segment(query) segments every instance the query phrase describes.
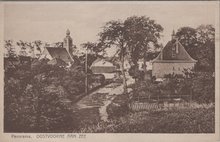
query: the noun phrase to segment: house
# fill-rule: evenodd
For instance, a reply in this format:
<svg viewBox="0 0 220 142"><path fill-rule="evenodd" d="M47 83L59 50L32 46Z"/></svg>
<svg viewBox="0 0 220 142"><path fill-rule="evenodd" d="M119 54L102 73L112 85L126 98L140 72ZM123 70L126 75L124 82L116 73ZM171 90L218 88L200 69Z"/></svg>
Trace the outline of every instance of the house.
<svg viewBox="0 0 220 142"><path fill-rule="evenodd" d="M63 47L45 47L44 52L43 50L42 54L39 59L40 60L44 58L51 60L54 60L54 62L49 62L53 64L57 62L53 59L59 59L63 61L69 66L70 66L75 62L76 62L77 58L76 60L75 57L72 52L72 45L73 47L72 38L70 36L70 32L71 31L67 30L66 35L65 39L64 37Z"/></svg>
<svg viewBox="0 0 220 142"><path fill-rule="evenodd" d="M197 61L192 58L187 52L183 46L178 40L175 36L175 32L173 32L171 41L169 41L159 54L152 62L153 67L152 68L152 76L156 77L157 78L164 78L165 75L172 74L184 75L183 70L184 72L184 69L193 69Z"/></svg>
<svg viewBox="0 0 220 142"><path fill-rule="evenodd" d="M90 68L94 74L103 74L105 77L105 79L113 79L115 76L116 67L113 65L114 64L104 59L99 58L95 60L92 64Z"/></svg>

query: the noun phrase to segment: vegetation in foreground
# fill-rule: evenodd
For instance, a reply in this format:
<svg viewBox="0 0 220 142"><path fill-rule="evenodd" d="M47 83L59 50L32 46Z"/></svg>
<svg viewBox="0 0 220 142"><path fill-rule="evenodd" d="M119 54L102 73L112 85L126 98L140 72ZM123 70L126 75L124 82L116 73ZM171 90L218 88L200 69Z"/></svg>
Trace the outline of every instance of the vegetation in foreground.
<svg viewBox="0 0 220 142"><path fill-rule="evenodd" d="M212 108L207 108L209 109L203 108L195 109L175 110L169 111L147 112L148 111L138 112L131 112L123 116L116 118L116 117L112 119L111 118L109 122L101 122L96 125L88 126L85 128L81 128L80 132L94 133L214 133L215 131L215 118L214 107Z"/></svg>

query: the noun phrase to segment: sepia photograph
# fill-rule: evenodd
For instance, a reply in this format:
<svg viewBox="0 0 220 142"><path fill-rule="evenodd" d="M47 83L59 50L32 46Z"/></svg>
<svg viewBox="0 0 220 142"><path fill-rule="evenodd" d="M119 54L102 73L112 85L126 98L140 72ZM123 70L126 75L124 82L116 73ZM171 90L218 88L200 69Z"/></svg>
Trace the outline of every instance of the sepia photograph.
<svg viewBox="0 0 220 142"><path fill-rule="evenodd" d="M3 92L2 96L3 102L3 133L7 134L14 133L96 133L111 133L181 134L215 134L217 129L216 122L220 125L215 106L219 103L219 92L216 92L216 76L218 76L219 68L218 64L219 40L219 2L215 1L209 2L161 2L77 2L5 2L3 6L4 10L2 55L3 63L1 71L3 78Z"/></svg>

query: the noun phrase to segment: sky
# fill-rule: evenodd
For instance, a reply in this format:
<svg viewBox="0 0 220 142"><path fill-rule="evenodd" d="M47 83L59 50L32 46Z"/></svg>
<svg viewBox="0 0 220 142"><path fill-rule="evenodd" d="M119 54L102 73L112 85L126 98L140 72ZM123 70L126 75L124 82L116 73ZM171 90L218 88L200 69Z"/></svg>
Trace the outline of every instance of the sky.
<svg viewBox="0 0 220 142"><path fill-rule="evenodd" d="M144 16L149 17L154 20L164 28L163 36L160 41L164 44L171 39L172 30L176 30L181 27L186 26L194 27L195 28L202 24L210 24L215 25L216 2L165 2L160 1L158 2L109 2L104 2L34 2L23 2L15 3L6 2L4 8L4 39L6 40L11 39L15 41L21 40L28 41L40 40L51 43L55 42L62 41L66 34L66 30L69 29L75 45L80 46L80 44L90 41L91 42L97 41L98 35L105 23L111 20L124 20L128 17L136 15L137 16Z"/></svg>

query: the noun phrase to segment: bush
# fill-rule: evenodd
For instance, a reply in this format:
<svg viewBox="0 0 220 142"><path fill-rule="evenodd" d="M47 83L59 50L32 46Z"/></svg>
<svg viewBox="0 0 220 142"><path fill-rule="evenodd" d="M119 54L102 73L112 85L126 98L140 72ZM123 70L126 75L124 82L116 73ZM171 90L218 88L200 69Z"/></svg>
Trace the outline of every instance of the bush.
<svg viewBox="0 0 220 142"><path fill-rule="evenodd" d="M116 118L124 115L128 113L129 112L128 103L127 104L128 100L128 96L124 94L122 94L117 96L116 96L112 102L107 108L108 117L111 118Z"/></svg>
<svg viewBox="0 0 220 142"><path fill-rule="evenodd" d="M74 99L78 95L83 92L85 84L84 83L84 73L81 68L67 70L63 67L53 66L47 64L43 61L35 61L35 65L28 68L24 65L18 65L15 69L11 70L7 70L5 73L4 100L4 131L7 132L71 132L72 129L77 127L78 124L75 123L70 104Z"/></svg>
<svg viewBox="0 0 220 142"><path fill-rule="evenodd" d="M215 101L215 79L212 74L213 73L207 72L186 72L186 76L185 77L175 76L171 75L165 79L162 83L156 84L153 83L149 81L141 81L135 82L137 83L133 85L134 94L132 95L135 97L139 97L140 100L141 98L142 97L157 96L161 96L178 95L185 96L183 95L191 96L192 100L199 103L214 103Z"/></svg>
<svg viewBox="0 0 220 142"><path fill-rule="evenodd" d="M206 109L204 108L201 108L197 109L175 110L171 111L149 112L143 111L145 112L137 112L128 114L118 118L114 118L112 119L108 122L101 122L97 125L92 125L85 128L81 128L82 133L83 132L96 132L101 133L105 132L112 133L214 133L215 131L215 117L214 108L210 108Z"/></svg>

